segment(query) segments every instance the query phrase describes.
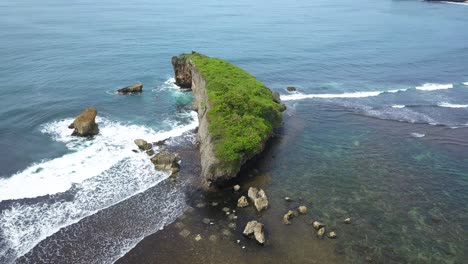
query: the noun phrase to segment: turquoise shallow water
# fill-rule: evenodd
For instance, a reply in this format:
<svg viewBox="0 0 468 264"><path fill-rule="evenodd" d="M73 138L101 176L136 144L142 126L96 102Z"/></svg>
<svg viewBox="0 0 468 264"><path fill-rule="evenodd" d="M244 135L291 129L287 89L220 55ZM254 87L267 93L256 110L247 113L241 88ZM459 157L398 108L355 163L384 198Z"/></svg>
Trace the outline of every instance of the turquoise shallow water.
<svg viewBox="0 0 468 264"><path fill-rule="evenodd" d="M281 93L289 108L288 113L296 122L284 125L297 127L297 135L283 139L287 142L278 152L278 156L286 156L271 169L274 175L296 175L275 177L270 190L275 193L296 193L318 203L321 216L330 221L347 213L364 217L356 234L336 250L354 261L361 260L363 250L381 261L388 253L391 259L406 261L461 263L466 245L467 177L468 75L466 71L468 58L467 6L416 1L295 1L288 3L277 1L240 1L229 3L211 0L201 4L182 1L153 1L141 0L125 3L113 1L22 1L0 3L0 178L0 260L10 262L31 250L42 241L41 248L50 248L51 242L43 239L63 230L51 240L62 241L55 248L59 255L79 242L69 238L77 222L83 220L90 228L107 223L103 216L100 223L89 219L98 212L105 216L114 206L135 202L137 192L148 196L166 189L159 184L166 176L152 171L143 157L129 155L135 137L143 137L156 140L176 135L185 135L173 145L190 144L196 124L190 112L191 94L178 91L171 83L171 56L194 50L225 59L249 71L274 90ZM185 209L184 196L175 190L162 206L171 212L168 217L115 235L106 246L90 243L83 251L95 249L98 262L111 262L131 248L145 236L155 232ZM64 125L88 105L98 106L102 135L90 141L72 139ZM118 96L114 90L136 82L143 82L145 92L135 96ZM298 93L286 93L285 86L298 86ZM154 217L155 211L139 215L138 220ZM30 256L33 261L42 252L36 248Z"/></svg>

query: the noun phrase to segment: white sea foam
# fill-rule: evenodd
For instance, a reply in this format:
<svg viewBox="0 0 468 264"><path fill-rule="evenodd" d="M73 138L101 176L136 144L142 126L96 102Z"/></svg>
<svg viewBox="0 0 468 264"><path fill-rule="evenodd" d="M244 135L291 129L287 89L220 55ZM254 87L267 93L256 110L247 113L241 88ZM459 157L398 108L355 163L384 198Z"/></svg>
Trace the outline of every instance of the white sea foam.
<svg viewBox="0 0 468 264"><path fill-rule="evenodd" d="M463 5L468 6L468 3L464 2L466 3L460 2L456 2L442 1L445 3L450 4Z"/></svg>
<svg viewBox="0 0 468 264"><path fill-rule="evenodd" d="M40 202L33 204L14 203L11 208L4 210L0 216L0 231L3 241L0 245L0 260L10 261L26 253L41 241L59 230L101 210L126 199L151 187L168 177L167 173L155 171L153 166L145 153L135 153L130 151L136 147L132 141L136 138L143 138L151 142L179 136L188 131L195 129L198 125L197 113L190 113L192 119L189 124L178 126L169 131L157 132L144 126L128 125L102 118L96 119L100 126L100 134L93 139L77 138L69 136L71 132L67 127L71 119L49 123L43 127L42 132L49 134L57 141L65 143L67 147L74 152L55 159L35 164L11 177L0 180L0 196L2 200L28 198L67 191L75 183L74 191L71 200L61 200L54 202Z"/></svg>
<svg viewBox="0 0 468 264"><path fill-rule="evenodd" d="M405 108L405 105L392 105L392 108Z"/></svg>
<svg viewBox="0 0 468 264"><path fill-rule="evenodd" d="M198 126L196 113L192 112L192 123L164 132L156 132L143 126L131 125L126 125L98 117L97 122L100 126L100 134L93 139L79 138L71 136L71 131L67 127L73 119L67 119L50 123L43 127L42 132L49 134L57 141L65 143L68 148L74 152L57 158L32 165L20 172L8 178L0 179L0 201L35 197L67 191L75 183L80 183L87 179L97 176L133 153L131 150L135 148L133 140L137 138L143 138L151 142L179 136L185 132L194 129Z"/></svg>
<svg viewBox="0 0 468 264"><path fill-rule="evenodd" d="M396 89L386 91L389 93L394 93L403 92L409 90L407 88L403 88L401 89Z"/></svg>
<svg viewBox="0 0 468 264"><path fill-rule="evenodd" d="M425 135L425 134L414 132L415 133L411 133L411 136L418 138L424 137Z"/></svg>
<svg viewBox="0 0 468 264"><path fill-rule="evenodd" d="M453 84L444 84L430 83L426 83L421 86L417 86L416 88L417 90L428 91L440 90L449 89L453 88Z"/></svg>
<svg viewBox="0 0 468 264"><path fill-rule="evenodd" d="M468 82L464 82L463 85L468 86Z"/></svg>
<svg viewBox="0 0 468 264"><path fill-rule="evenodd" d="M468 106L468 104L453 104L446 102L442 102L437 104L439 107L452 108L467 108Z"/></svg>
<svg viewBox="0 0 468 264"><path fill-rule="evenodd" d="M381 94L383 92L373 91L367 91L365 92L353 92L349 93L331 94L303 94L301 93L286 95L281 96L281 100L286 101L298 100L314 98L328 99L329 98L360 98L377 96Z"/></svg>

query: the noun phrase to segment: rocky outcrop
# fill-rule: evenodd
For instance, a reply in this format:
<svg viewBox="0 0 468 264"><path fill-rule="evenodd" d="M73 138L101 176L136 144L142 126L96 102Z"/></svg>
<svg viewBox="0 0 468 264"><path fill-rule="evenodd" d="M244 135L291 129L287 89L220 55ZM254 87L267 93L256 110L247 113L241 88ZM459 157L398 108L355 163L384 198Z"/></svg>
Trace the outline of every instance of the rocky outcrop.
<svg viewBox="0 0 468 264"><path fill-rule="evenodd" d="M182 88L192 88L192 72L193 66L188 59L182 56L179 57L175 56L173 56L171 62L174 68L175 76L175 84Z"/></svg>
<svg viewBox="0 0 468 264"><path fill-rule="evenodd" d="M178 56L174 56L171 61L174 68L175 76L175 83L182 88L191 88L193 92L194 98L192 106L193 110L198 112L199 125L197 133L197 140L199 147L201 162L201 170L202 188L206 190L220 182L226 181L236 176L240 170L241 166L245 164L249 159L253 158L253 155L244 155L240 161L234 166L225 166L226 162L221 161L215 154L215 141L209 129L208 113L211 108L211 104L209 100L206 87L207 81L190 58L190 56L203 56L192 52L192 54L185 54ZM261 153L265 147L268 139L273 135L269 133L268 137L263 138L259 148ZM279 94L272 94L272 101L280 102ZM284 105L280 104L281 112L285 109Z"/></svg>
<svg viewBox="0 0 468 264"><path fill-rule="evenodd" d="M248 197L251 199L255 206L258 212L266 209L268 206L268 199L265 193L262 189L259 190L253 187L250 187L248 191Z"/></svg>
<svg viewBox="0 0 468 264"><path fill-rule="evenodd" d="M295 87L289 86L291 87L287 87L287 91L289 92L293 92L297 90L296 87Z"/></svg>
<svg viewBox="0 0 468 264"><path fill-rule="evenodd" d="M155 165L156 169L170 171L173 173L177 173L180 169L180 165L178 164L179 158L173 153L168 152L166 151L162 151L151 158L151 162Z"/></svg>
<svg viewBox="0 0 468 264"><path fill-rule="evenodd" d="M134 84L120 89L116 91L120 94L135 93L141 93L143 88L143 84Z"/></svg>
<svg viewBox="0 0 468 264"><path fill-rule="evenodd" d="M258 243L263 244L265 243L264 227L263 224L256 221L251 221L249 222L248 222L243 232L244 235L247 236L252 237L253 234L253 236Z"/></svg>
<svg viewBox="0 0 468 264"><path fill-rule="evenodd" d="M98 123L97 125L95 121L95 120L97 113L96 107L89 107L79 114L74 121L69 127L70 129L74 129L73 133L71 134L74 136L81 136L83 137L95 135L99 133Z"/></svg>

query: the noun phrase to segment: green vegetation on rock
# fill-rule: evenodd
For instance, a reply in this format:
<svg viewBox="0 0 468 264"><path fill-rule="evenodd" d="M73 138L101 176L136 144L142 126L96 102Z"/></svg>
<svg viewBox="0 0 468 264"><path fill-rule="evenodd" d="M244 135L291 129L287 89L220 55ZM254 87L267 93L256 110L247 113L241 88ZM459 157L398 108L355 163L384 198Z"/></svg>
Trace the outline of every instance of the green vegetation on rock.
<svg viewBox="0 0 468 264"><path fill-rule="evenodd" d="M210 108L208 112L209 128L215 143L214 151L218 159L227 165L237 166L244 157L251 157L257 154L262 150L264 141L272 135L273 129L281 124L283 105L273 101L272 92L262 83L253 76L238 67L220 59L208 57L197 53L185 55L193 63L205 79Z"/></svg>

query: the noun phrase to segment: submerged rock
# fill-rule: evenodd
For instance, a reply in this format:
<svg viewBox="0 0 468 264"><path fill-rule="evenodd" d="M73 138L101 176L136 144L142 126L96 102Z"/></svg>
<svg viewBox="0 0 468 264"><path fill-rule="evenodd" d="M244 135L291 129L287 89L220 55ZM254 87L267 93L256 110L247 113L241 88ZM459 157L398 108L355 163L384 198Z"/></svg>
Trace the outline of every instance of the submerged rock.
<svg viewBox="0 0 468 264"><path fill-rule="evenodd" d="M170 170L174 173L179 171L180 167L178 163L179 160L177 156L173 153L172 153L164 151L157 154L153 157L151 159L152 163L154 164L157 169L164 170Z"/></svg>
<svg viewBox="0 0 468 264"><path fill-rule="evenodd" d="M146 151L146 154L149 156L153 156L155 153L153 149L150 149Z"/></svg>
<svg viewBox="0 0 468 264"><path fill-rule="evenodd" d="M117 90L118 93L121 94L134 93L138 93L142 92L143 86L143 84L135 84L128 86Z"/></svg>
<svg viewBox="0 0 468 264"><path fill-rule="evenodd" d="M190 234L191 232L189 230L185 229L183 230L178 234L185 238L187 238Z"/></svg>
<svg viewBox="0 0 468 264"><path fill-rule="evenodd" d="M333 239L337 238L337 236L335 232L333 231L331 232L329 232L327 236L329 237L327 238Z"/></svg>
<svg viewBox="0 0 468 264"><path fill-rule="evenodd" d="M99 133L99 131L98 124L96 124L95 119L97 115L97 111L96 107L89 107L82 112L76 117L74 121L69 127L70 129L74 129L73 133L71 134L74 136L79 136L83 137L95 135Z"/></svg>
<svg viewBox="0 0 468 264"><path fill-rule="evenodd" d="M262 189L259 190L253 187L250 187L248 191L248 197L251 199L255 206L258 212L266 209L268 206L268 199L265 193Z"/></svg>
<svg viewBox="0 0 468 264"><path fill-rule="evenodd" d="M321 227L317 232L317 237L321 239L321 237L322 239L324 235L326 230L325 231L325 227Z"/></svg>
<svg viewBox="0 0 468 264"><path fill-rule="evenodd" d="M345 224L351 224L352 222L351 218L346 218L344 221Z"/></svg>
<svg viewBox="0 0 468 264"><path fill-rule="evenodd" d="M312 224L314 229L319 230L320 228L325 227L325 225L318 221L314 221Z"/></svg>
<svg viewBox="0 0 468 264"><path fill-rule="evenodd" d="M287 225L290 225L291 224L290 219L291 219L295 216L293 211L291 210L289 210L283 217L283 223Z"/></svg>
<svg viewBox="0 0 468 264"><path fill-rule="evenodd" d="M307 207L305 206L299 206L298 208L298 212L302 214L306 214L307 212Z"/></svg>
<svg viewBox="0 0 468 264"><path fill-rule="evenodd" d="M264 244L265 242L264 228L263 224L256 221L252 221L248 222L243 232L244 235L247 236L251 237L253 235L256 241L261 244Z"/></svg>
<svg viewBox="0 0 468 264"><path fill-rule="evenodd" d="M290 92L296 91L297 90L296 87L295 87L289 86L291 87L287 87L287 91Z"/></svg>
<svg viewBox="0 0 468 264"><path fill-rule="evenodd" d="M139 149L143 151L150 150L152 148L152 144L142 139L135 139L134 142L138 147Z"/></svg>
<svg viewBox="0 0 468 264"><path fill-rule="evenodd" d="M241 208L246 207L249 205L249 204L246 197L244 196L240 197L238 200L237 207Z"/></svg>

